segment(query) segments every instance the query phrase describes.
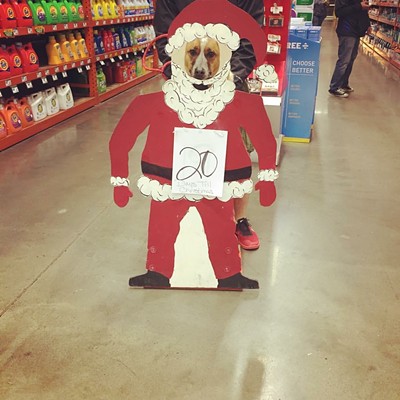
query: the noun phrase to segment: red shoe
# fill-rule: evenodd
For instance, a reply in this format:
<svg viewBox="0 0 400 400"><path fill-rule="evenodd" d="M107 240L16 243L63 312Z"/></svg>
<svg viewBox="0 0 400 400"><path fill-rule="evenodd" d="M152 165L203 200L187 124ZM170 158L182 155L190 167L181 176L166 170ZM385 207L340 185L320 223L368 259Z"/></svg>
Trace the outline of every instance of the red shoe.
<svg viewBox="0 0 400 400"><path fill-rule="evenodd" d="M256 250L260 247L259 239L255 231L251 227L247 218L242 218L237 221L236 230L236 234L238 238L239 243L242 248L246 250Z"/></svg>

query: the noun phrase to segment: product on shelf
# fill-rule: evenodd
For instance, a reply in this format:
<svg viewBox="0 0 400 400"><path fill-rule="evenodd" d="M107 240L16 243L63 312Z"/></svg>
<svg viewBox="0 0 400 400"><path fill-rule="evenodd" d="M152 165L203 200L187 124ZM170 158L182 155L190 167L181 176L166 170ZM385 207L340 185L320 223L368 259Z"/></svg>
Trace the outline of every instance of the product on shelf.
<svg viewBox="0 0 400 400"><path fill-rule="evenodd" d="M30 42L23 45L22 43L18 42L17 42L15 46L18 53L21 59L22 63L23 71L24 73L37 71L39 68L39 59L37 54L33 48L31 43Z"/></svg>
<svg viewBox="0 0 400 400"><path fill-rule="evenodd" d="M21 58L16 48L16 45L13 44L7 47L7 51L9 55L10 60L10 64L11 76L23 74L24 70Z"/></svg>
<svg viewBox="0 0 400 400"><path fill-rule="evenodd" d="M64 58L65 62L69 62L75 60L73 52L72 53L70 42L66 39L66 35L64 33L60 33L58 36L58 43L60 44L60 48Z"/></svg>
<svg viewBox="0 0 400 400"><path fill-rule="evenodd" d="M12 67L10 55L5 45L0 46L0 79L5 79L11 76L12 72Z"/></svg>
<svg viewBox="0 0 400 400"><path fill-rule="evenodd" d="M7 128L8 134L12 134L17 132L21 130L22 128L22 124L21 117L19 111L16 106L12 100L11 100L6 103L6 104L4 108L4 112L5 122L7 126Z"/></svg>
<svg viewBox="0 0 400 400"><path fill-rule="evenodd" d="M59 21L59 9L57 1L49 0L41 0L41 4L42 4L45 15L45 18L44 23L47 24L57 24Z"/></svg>
<svg viewBox="0 0 400 400"><path fill-rule="evenodd" d="M16 106L19 111L22 123L22 127L24 128L33 124L34 122L32 110L27 100L28 99L24 97L24 98L17 100L13 100L16 105Z"/></svg>
<svg viewBox="0 0 400 400"><path fill-rule="evenodd" d="M59 105L61 110L65 110L70 108L74 106L74 101L71 89L68 83L67 83L57 87L57 94Z"/></svg>
<svg viewBox="0 0 400 400"><path fill-rule="evenodd" d="M81 32L78 31L75 33L75 37L78 43L78 45L79 51L83 59L89 57L89 53L87 48L85 40L82 36Z"/></svg>
<svg viewBox="0 0 400 400"><path fill-rule="evenodd" d="M101 67L99 67L98 66L96 75L98 92L100 94L105 93L107 89L106 84L106 78L104 73Z"/></svg>
<svg viewBox="0 0 400 400"><path fill-rule="evenodd" d="M35 121L39 121L47 117L47 111L44 100L43 94L40 92L28 96L28 103L29 103L31 107L34 120Z"/></svg>
<svg viewBox="0 0 400 400"><path fill-rule="evenodd" d="M5 138L8 134L7 126L6 121L5 113L4 112L4 108L3 104L0 104L0 139L1 139Z"/></svg>
<svg viewBox="0 0 400 400"><path fill-rule="evenodd" d="M60 108L56 90L53 86L52 88L47 89L43 92L44 102L46 107L47 115L50 116L59 112Z"/></svg>
<svg viewBox="0 0 400 400"><path fill-rule="evenodd" d="M8 1L9 0L0 0L0 28L6 29L9 28L13 28L17 27L17 23L16 14L13 7Z"/></svg>
<svg viewBox="0 0 400 400"><path fill-rule="evenodd" d="M46 14L45 9L40 1L41 0L28 0L28 4L30 8L32 13L33 23L35 25L42 25L47 23L47 18Z"/></svg>
<svg viewBox="0 0 400 400"><path fill-rule="evenodd" d="M49 41L46 45L46 50L48 58L48 64L51 65L58 65L64 63L65 61L64 55L62 53L61 49L60 44L56 41L55 36L51 35L49 37Z"/></svg>
<svg viewBox="0 0 400 400"><path fill-rule="evenodd" d="M94 46L95 54L101 54L105 52L105 49L102 37L97 30L94 30Z"/></svg>
<svg viewBox="0 0 400 400"><path fill-rule="evenodd" d="M75 34L71 32L69 33L68 34L68 42L69 40L71 50L75 60L79 60L83 58L84 58L81 53L79 47L78 42L75 37L74 35Z"/></svg>
<svg viewBox="0 0 400 400"><path fill-rule="evenodd" d="M32 13L30 8L27 3L26 0L10 0L10 5L11 3L13 7L16 15L17 22L17 26L20 27L29 27L33 25Z"/></svg>

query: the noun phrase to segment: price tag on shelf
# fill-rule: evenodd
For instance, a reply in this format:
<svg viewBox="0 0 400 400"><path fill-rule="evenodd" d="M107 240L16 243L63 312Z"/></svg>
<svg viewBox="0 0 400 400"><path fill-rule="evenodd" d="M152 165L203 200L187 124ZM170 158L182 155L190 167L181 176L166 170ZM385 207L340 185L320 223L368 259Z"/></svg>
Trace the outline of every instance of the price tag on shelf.
<svg viewBox="0 0 400 400"><path fill-rule="evenodd" d="M57 25L53 25L52 28L53 31L57 31Z"/></svg>
<svg viewBox="0 0 400 400"><path fill-rule="evenodd" d="M73 26L73 28L76 28L74 29L78 28L78 24L76 23L74 23Z"/></svg>
<svg viewBox="0 0 400 400"><path fill-rule="evenodd" d="M45 77L42 78L42 83L45 84L49 83L48 82L47 78Z"/></svg>
<svg viewBox="0 0 400 400"><path fill-rule="evenodd" d="M69 24L67 23L68 24L64 24L64 29L69 29Z"/></svg>
<svg viewBox="0 0 400 400"><path fill-rule="evenodd" d="M65 70L63 73L62 71L62 75L65 79L68 75L66 71Z"/></svg>
<svg viewBox="0 0 400 400"><path fill-rule="evenodd" d="M16 27L13 31L14 36L18 36L19 34L19 32L17 28Z"/></svg>
<svg viewBox="0 0 400 400"><path fill-rule="evenodd" d="M72 63L71 68L75 68L76 67L76 63L74 63L76 62Z"/></svg>
<svg viewBox="0 0 400 400"><path fill-rule="evenodd" d="M100 63L101 65L105 65L105 62L102 60L100 60Z"/></svg>
<svg viewBox="0 0 400 400"><path fill-rule="evenodd" d="M28 81L30 82L26 82L26 85L27 89L31 89L33 87L32 82Z"/></svg>
<svg viewBox="0 0 400 400"><path fill-rule="evenodd" d="M56 73L60 72L60 68L58 67L55 68L55 73Z"/></svg>
<svg viewBox="0 0 400 400"><path fill-rule="evenodd" d="M23 82L23 83L27 81L27 76L25 75L21 77L21 82Z"/></svg>
<svg viewBox="0 0 400 400"><path fill-rule="evenodd" d="M112 56L110 59L113 64L115 61L115 60Z"/></svg>
<svg viewBox="0 0 400 400"><path fill-rule="evenodd" d="M37 78L41 78L42 76L42 72L38 72L36 75Z"/></svg>
<svg viewBox="0 0 400 400"><path fill-rule="evenodd" d="M5 84L7 87L11 86L11 82L12 84L11 80L7 80L6 79Z"/></svg>
<svg viewBox="0 0 400 400"><path fill-rule="evenodd" d="M83 27L87 27L87 22L83 22Z"/></svg>
<svg viewBox="0 0 400 400"><path fill-rule="evenodd" d="M78 67L77 69L78 73L82 73L82 71L83 71L81 67Z"/></svg>
<svg viewBox="0 0 400 400"><path fill-rule="evenodd" d="M127 59L129 59L129 55L127 54L125 55Z"/></svg>
<svg viewBox="0 0 400 400"><path fill-rule="evenodd" d="M68 69L68 65L64 65L63 68L64 72L65 71Z"/></svg>
<svg viewBox="0 0 400 400"><path fill-rule="evenodd" d="M91 66L90 65L86 65L86 69L88 72L91 68Z"/></svg>
<svg viewBox="0 0 400 400"><path fill-rule="evenodd" d="M30 34L34 33L33 32L33 28L29 27L27 29L27 33Z"/></svg>
<svg viewBox="0 0 400 400"><path fill-rule="evenodd" d="M49 75L50 75L50 71L49 70L45 70L45 72L44 72L46 76Z"/></svg>
<svg viewBox="0 0 400 400"><path fill-rule="evenodd" d="M11 89L13 94L19 93L19 90L17 86L13 86Z"/></svg>
<svg viewBox="0 0 400 400"><path fill-rule="evenodd" d="M122 56L120 56L122 55L118 56L119 60L123 60Z"/></svg>
<svg viewBox="0 0 400 400"><path fill-rule="evenodd" d="M58 78L57 74L53 74L52 77L53 81L57 81L58 79Z"/></svg>

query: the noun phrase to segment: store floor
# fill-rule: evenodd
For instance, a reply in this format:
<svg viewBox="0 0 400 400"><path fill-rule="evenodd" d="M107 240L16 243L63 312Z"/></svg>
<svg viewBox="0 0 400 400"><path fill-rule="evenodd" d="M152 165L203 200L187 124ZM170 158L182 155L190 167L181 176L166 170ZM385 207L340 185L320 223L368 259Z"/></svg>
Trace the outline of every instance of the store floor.
<svg viewBox="0 0 400 400"><path fill-rule="evenodd" d="M243 254L244 272L260 281L260 291L237 292L129 290L128 277L144 272L149 200L136 193L132 202L123 210L113 204L109 178L108 141L113 128L133 96L160 88L158 78L0 153L0 400L118 399L141 400L400 400L400 188L399 81L367 54L358 56L351 83L356 89L349 99L332 98L326 92L336 57L336 39L330 22L325 22L321 54L321 72L313 140L310 144L284 143L282 151L277 201L271 208L261 208L252 194L249 216L262 241L260 250ZM132 182L139 174L138 165L143 137L132 155Z"/></svg>

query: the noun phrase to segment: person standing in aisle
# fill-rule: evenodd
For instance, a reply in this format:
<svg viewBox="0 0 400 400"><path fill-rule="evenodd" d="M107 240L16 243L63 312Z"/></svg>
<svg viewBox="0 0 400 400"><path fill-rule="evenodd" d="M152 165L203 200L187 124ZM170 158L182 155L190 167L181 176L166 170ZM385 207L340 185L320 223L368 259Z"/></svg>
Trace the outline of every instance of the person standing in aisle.
<svg viewBox="0 0 400 400"><path fill-rule="evenodd" d="M334 96L344 98L348 97L350 92L355 91L349 84L349 78L356 58L358 53L358 49L360 38L364 36L370 27L368 12L369 7L368 2L362 2L359 0L335 0L335 13L338 18L338 22L336 30L339 42L338 55L338 59L330 82L329 93Z"/></svg>
<svg viewBox="0 0 400 400"><path fill-rule="evenodd" d="M233 53L231 61L231 69L234 79L236 90L244 91L248 91L246 79L253 70L256 61L251 44L245 39L240 40L240 48ZM234 200L235 217L237 222L236 227L236 233L240 245L243 249L250 250L254 250L258 249L260 244L258 236L251 226L247 218L247 208L249 200L249 196L247 193L243 198L239 198ZM173 20L184 8L196 0L157 0L155 10L154 25L157 36L167 33L170 25ZM245 11L249 14L262 26L264 21L264 7L263 0L229 0L231 3ZM164 64L170 60L169 56L165 54L165 46L168 39L162 38L156 42L157 49L160 61ZM252 144L245 131L241 128L242 136L244 144L250 154L254 149ZM164 69L164 75L169 79L171 76L171 70L169 65Z"/></svg>

